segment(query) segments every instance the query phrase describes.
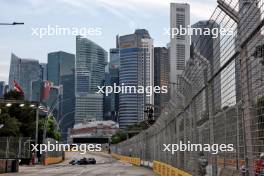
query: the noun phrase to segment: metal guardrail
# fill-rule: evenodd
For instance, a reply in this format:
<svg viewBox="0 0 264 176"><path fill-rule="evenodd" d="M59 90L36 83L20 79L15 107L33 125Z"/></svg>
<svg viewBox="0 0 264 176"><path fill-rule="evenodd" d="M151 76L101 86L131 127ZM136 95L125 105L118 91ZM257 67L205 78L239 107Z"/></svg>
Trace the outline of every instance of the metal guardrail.
<svg viewBox="0 0 264 176"><path fill-rule="evenodd" d="M31 157L30 144L31 140L30 138L22 137L0 137L0 159L28 159Z"/></svg>

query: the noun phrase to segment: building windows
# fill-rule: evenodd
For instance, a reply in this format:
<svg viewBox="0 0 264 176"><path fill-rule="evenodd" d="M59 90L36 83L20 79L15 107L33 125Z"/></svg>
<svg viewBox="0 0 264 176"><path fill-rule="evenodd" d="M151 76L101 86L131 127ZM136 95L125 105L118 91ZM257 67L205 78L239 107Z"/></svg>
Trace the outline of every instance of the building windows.
<svg viewBox="0 0 264 176"><path fill-rule="evenodd" d="M177 66L176 66L178 70L184 70L185 66L185 45L178 44L176 49L177 59Z"/></svg>
<svg viewBox="0 0 264 176"><path fill-rule="evenodd" d="M183 8L176 8L176 11L179 12L185 12L185 9Z"/></svg>

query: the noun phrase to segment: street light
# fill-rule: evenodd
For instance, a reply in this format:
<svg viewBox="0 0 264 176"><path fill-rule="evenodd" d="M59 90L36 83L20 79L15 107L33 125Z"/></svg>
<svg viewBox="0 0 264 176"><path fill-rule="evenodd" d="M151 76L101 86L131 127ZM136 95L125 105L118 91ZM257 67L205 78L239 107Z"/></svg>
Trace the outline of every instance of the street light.
<svg viewBox="0 0 264 176"><path fill-rule="evenodd" d="M51 116L53 113L53 112L56 108L59 103L65 102L73 99L74 98L69 98L61 100L59 99L58 101L58 98L60 98L60 95L58 95L56 99L55 99L53 103L54 103L50 108L48 107L49 108L46 113L47 113L46 117L49 117L47 118L46 119L44 124L43 139L43 143L45 142L47 130L48 125L47 122L48 124L48 119L50 116L54 119L54 120L58 129L59 125L60 122L53 116ZM72 113L74 112L70 112L66 114L61 118L63 118L71 113ZM43 112L43 109L42 110Z"/></svg>
<svg viewBox="0 0 264 176"><path fill-rule="evenodd" d="M15 22L11 23L0 23L0 25L24 25L24 23L22 22Z"/></svg>
<svg viewBox="0 0 264 176"><path fill-rule="evenodd" d="M7 103L6 106L7 107L11 107L13 105L11 103Z"/></svg>

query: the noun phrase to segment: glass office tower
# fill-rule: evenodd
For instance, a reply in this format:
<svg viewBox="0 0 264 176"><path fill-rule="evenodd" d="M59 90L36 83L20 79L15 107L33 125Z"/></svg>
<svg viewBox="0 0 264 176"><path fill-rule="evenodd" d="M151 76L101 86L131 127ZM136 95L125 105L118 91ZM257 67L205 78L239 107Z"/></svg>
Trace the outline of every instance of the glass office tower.
<svg viewBox="0 0 264 176"><path fill-rule="evenodd" d="M14 89L14 80L20 85L23 90L24 94L25 100L31 100L32 91L32 87L31 85L33 81L39 80L40 76L40 68L38 60L30 59L23 59L18 57L14 54L11 54L10 72L9 75L9 83L10 89Z"/></svg>
<svg viewBox="0 0 264 176"><path fill-rule="evenodd" d="M134 34L127 35L119 37L120 57L120 63L119 84L122 85L123 84L127 86L154 86L154 69L153 46L153 41L150 36L147 30L143 29L137 29ZM146 115L144 111L148 106L154 104L154 95L146 96L146 93L134 93L122 94L122 92L119 96L119 122L120 128L124 128L130 125L135 124L146 119Z"/></svg>
<svg viewBox="0 0 264 176"><path fill-rule="evenodd" d="M96 120L103 120L103 95L95 93L99 90L97 86L101 86L103 82L106 63L107 63L107 52L101 47L92 41L88 39L81 36L76 36L76 63L75 67L76 72L75 91L76 95L75 118L75 123L80 123L85 121Z"/></svg>
<svg viewBox="0 0 264 176"><path fill-rule="evenodd" d="M59 52L53 52L48 54L47 73L47 79L52 82L54 86L61 86L62 88L62 96L61 101L60 103L58 99L54 101L59 104L58 108L61 108L57 111L62 113L58 113L58 120L62 133L62 140L66 140L67 138L67 134L68 128L72 128L74 124L74 120L75 98L75 79L75 70L74 72L75 66L75 56L76 55L61 51L57 51Z"/></svg>

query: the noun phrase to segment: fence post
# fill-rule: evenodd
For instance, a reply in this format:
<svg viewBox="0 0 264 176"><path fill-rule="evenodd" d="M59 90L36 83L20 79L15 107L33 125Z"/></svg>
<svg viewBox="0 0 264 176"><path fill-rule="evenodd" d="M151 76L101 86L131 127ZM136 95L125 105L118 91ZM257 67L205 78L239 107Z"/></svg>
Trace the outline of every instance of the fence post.
<svg viewBox="0 0 264 176"><path fill-rule="evenodd" d="M7 136L6 141L6 158L9 158L9 138Z"/></svg>
<svg viewBox="0 0 264 176"><path fill-rule="evenodd" d="M18 154L18 158L22 157L21 156L21 137L19 137L19 141L18 146L19 144Z"/></svg>
<svg viewBox="0 0 264 176"><path fill-rule="evenodd" d="M250 164L254 165L253 164L253 147L251 129L251 124L252 116L250 108L251 106L250 86L249 79L250 81L248 70L248 64L247 49L245 45L241 50L240 54L241 60L241 74L242 90L242 109L243 107L242 115L245 133L245 142L244 140L245 146L245 154L246 168L248 168L248 172L247 175L253 175L253 171L251 166L250 168Z"/></svg>
<svg viewBox="0 0 264 176"><path fill-rule="evenodd" d="M204 71L205 90L206 96L206 109L209 121L209 137L211 146L215 142L214 137L214 119L215 111L214 102L215 104L214 97L214 83L213 81L209 82L208 76L208 72L209 73L211 77L213 74L213 66L208 63L205 68ZM212 176L217 176L218 167L217 166L217 156L212 154L210 154L212 163Z"/></svg>

